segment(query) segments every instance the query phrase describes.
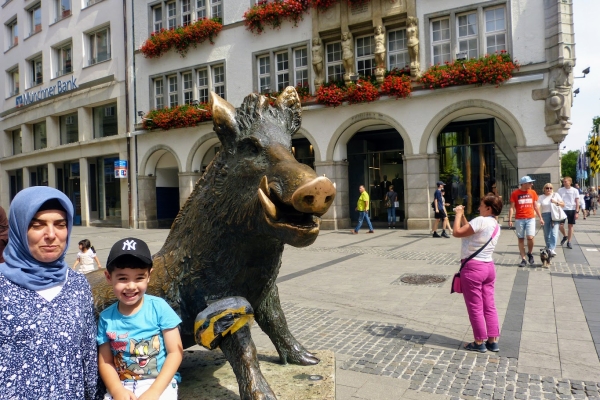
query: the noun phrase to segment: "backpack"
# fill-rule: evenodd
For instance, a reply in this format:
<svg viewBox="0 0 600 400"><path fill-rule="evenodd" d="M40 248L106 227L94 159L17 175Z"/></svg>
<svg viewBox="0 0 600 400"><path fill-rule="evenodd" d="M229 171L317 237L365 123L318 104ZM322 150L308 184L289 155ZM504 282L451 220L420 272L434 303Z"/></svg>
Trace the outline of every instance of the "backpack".
<svg viewBox="0 0 600 400"><path fill-rule="evenodd" d="M435 211L435 200L434 200L431 202L431 206L434 211Z"/></svg>

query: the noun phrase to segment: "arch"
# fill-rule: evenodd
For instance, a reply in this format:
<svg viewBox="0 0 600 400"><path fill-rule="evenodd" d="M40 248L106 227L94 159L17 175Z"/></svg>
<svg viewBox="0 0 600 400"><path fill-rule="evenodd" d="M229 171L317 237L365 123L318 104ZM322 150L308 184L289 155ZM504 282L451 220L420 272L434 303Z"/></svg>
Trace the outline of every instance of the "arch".
<svg viewBox="0 0 600 400"><path fill-rule="evenodd" d="M211 147L220 142L216 133L213 131L205 135L204 135L194 143L188 154L186 162L186 171L191 173L195 169L200 170L202 166L195 168L195 164L200 164L204 155ZM201 157L196 157L197 153L199 153Z"/></svg>
<svg viewBox="0 0 600 400"><path fill-rule="evenodd" d="M292 138L297 135L301 135L308 140L313 147L314 151L315 158L315 162L320 162L321 160L321 154L320 149L317 142L314 138L308 131L301 127L297 132Z"/></svg>
<svg viewBox="0 0 600 400"><path fill-rule="evenodd" d="M173 149L168 146L160 144L150 148L146 153L142 159L140 166L140 171L142 171L142 175L148 175L150 174L155 175L156 171L156 167L161 157L167 152L169 152L173 155L177 162L179 172L182 172L182 168L181 163L177 154Z"/></svg>
<svg viewBox="0 0 600 400"><path fill-rule="evenodd" d="M346 120L336 129L328 145L326 156L326 160L341 161L347 157L346 151L346 145L351 138L362 128L375 124L379 125L384 124L388 125L395 129L401 136L404 142L404 151L405 155L413 155L413 147L409 136L405 129L393 118L387 115L377 112L364 112L356 115Z"/></svg>
<svg viewBox="0 0 600 400"><path fill-rule="evenodd" d="M429 153L434 154L437 150L437 144L435 140L443 128L448 124L457 118L475 114L486 114L500 119L510 126L516 137L518 146L526 146L526 141L522 126L510 111L496 103L485 100L475 99L473 100L464 100L453 104L445 108L439 112L431 119L421 137L421 141L419 145L419 153L424 154Z"/></svg>

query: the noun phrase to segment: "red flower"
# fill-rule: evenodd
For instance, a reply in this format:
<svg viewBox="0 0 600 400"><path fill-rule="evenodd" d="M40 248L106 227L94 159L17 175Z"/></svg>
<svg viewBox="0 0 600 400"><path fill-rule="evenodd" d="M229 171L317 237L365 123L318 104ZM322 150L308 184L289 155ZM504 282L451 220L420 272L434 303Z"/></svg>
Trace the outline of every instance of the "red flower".
<svg viewBox="0 0 600 400"><path fill-rule="evenodd" d="M397 98L405 98L409 96L411 92L411 81L409 76L405 75L394 75L390 73L384 80L381 86L381 92Z"/></svg>
<svg viewBox="0 0 600 400"><path fill-rule="evenodd" d="M276 0L272 2L261 1L245 12L243 17L247 29L254 33L259 34L263 32L266 25L274 29L279 28L284 20L290 21L296 26L303 18L303 14L309 10L309 0Z"/></svg>
<svg viewBox="0 0 600 400"><path fill-rule="evenodd" d="M202 103L198 106L187 105L176 106L171 108L157 109L149 111L143 122L143 127L148 130L159 129L167 130L172 129L195 126L202 122L207 121L212 119L212 112L206 103Z"/></svg>

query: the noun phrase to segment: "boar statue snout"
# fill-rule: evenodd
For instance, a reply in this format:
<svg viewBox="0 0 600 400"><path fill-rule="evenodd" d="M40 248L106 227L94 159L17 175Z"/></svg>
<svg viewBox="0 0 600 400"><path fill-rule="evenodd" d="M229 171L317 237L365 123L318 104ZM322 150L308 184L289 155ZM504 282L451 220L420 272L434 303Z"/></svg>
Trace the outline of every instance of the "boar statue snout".
<svg viewBox="0 0 600 400"><path fill-rule="evenodd" d="M300 212L313 214L320 216L327 212L332 203L336 193L336 189L330 180L325 177L318 177L304 184L295 191L292 196L292 204L295 209Z"/></svg>

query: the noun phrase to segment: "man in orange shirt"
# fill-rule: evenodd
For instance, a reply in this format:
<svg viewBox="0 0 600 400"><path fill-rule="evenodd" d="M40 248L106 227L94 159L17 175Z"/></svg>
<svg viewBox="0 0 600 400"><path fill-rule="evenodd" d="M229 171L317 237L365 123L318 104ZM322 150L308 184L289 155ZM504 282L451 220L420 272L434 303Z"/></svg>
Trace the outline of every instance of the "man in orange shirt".
<svg viewBox="0 0 600 400"><path fill-rule="evenodd" d="M515 225L521 259L519 267L523 267L527 266L526 255L530 265L533 265L534 259L532 253L534 245L535 227L535 215L537 214L540 219L540 223L543 227L544 223L540 210L537 193L532 189L534 181L529 176L525 176L520 179L520 188L515 190L511 195L510 200L511 205L508 216L508 223L509 227L513 227L512 216L515 211ZM527 236L528 252L525 254L524 237Z"/></svg>

